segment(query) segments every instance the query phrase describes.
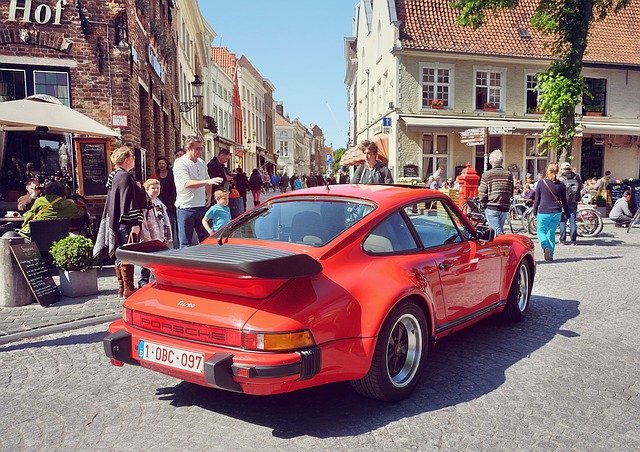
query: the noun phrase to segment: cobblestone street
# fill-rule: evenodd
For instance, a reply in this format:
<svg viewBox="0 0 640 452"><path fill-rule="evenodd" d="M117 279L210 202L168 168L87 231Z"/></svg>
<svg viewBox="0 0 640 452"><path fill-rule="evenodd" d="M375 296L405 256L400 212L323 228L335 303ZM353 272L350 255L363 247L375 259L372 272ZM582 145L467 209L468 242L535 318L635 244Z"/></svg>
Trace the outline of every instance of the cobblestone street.
<svg viewBox="0 0 640 452"><path fill-rule="evenodd" d="M75 323L66 326L67 331L5 343L0 348L0 405L4 406L0 429L0 450L147 450L152 445L159 450L560 450L636 450L640 449L639 350L640 293L636 280L640 230L616 229L608 222L601 238L580 240L578 247L560 247L552 263L539 262L530 315L521 324L506 324L495 317L441 341L429 358L429 365L415 394L399 404L386 404L365 399L352 392L349 384L337 384L280 396L260 398L201 388L135 366L111 367L101 347L105 324L71 329ZM63 305L45 308L33 305L24 308L45 313L65 310ZM95 301L72 307L78 312Z"/></svg>

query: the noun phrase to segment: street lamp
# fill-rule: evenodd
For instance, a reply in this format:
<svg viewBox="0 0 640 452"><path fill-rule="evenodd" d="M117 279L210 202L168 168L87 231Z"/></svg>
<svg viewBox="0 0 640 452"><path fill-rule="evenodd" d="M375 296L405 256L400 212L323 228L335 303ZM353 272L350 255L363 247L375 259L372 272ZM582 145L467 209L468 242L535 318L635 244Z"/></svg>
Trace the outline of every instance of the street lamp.
<svg viewBox="0 0 640 452"><path fill-rule="evenodd" d="M198 75L195 75L194 79L191 83L194 101L180 102L180 112L187 112L193 109L197 104L198 106L199 101L203 96L203 91L204 83L200 79Z"/></svg>

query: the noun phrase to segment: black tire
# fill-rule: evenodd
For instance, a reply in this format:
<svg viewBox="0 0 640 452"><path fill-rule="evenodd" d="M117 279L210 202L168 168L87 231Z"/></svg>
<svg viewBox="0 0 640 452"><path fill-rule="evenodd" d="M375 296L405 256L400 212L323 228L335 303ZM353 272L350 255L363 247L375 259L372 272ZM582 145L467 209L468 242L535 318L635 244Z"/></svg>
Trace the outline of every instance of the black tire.
<svg viewBox="0 0 640 452"><path fill-rule="evenodd" d="M578 211L576 220L577 226L577 232L580 237L594 237L601 233L603 228L603 221L597 211L590 209L583 209Z"/></svg>
<svg viewBox="0 0 640 452"><path fill-rule="evenodd" d="M532 285L532 278L530 266L526 260L522 260L519 265L513 279L507 299L507 303L505 311L505 315L508 320L514 322L519 322L524 318L529 308Z"/></svg>
<svg viewBox="0 0 640 452"><path fill-rule="evenodd" d="M366 397L388 402L395 402L401 400L411 394L419 380L424 368L428 351L428 339L427 324L424 313L414 301L403 301L393 308L384 323L378 336L370 369L366 376L359 380L352 382L352 386L357 392Z"/></svg>

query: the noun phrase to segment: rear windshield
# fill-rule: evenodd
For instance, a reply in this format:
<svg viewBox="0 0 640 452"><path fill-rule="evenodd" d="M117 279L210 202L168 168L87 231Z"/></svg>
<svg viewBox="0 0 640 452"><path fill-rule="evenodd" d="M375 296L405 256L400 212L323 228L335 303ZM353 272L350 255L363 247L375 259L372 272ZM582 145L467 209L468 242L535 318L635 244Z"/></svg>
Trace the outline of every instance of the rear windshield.
<svg viewBox="0 0 640 452"><path fill-rule="evenodd" d="M329 200L303 200L299 199L294 200L270 203L260 206L229 227L226 231L222 229L221 234L227 237L257 239L262 240L298 243L316 247L323 246L337 236L374 210L374 205L353 201Z"/></svg>

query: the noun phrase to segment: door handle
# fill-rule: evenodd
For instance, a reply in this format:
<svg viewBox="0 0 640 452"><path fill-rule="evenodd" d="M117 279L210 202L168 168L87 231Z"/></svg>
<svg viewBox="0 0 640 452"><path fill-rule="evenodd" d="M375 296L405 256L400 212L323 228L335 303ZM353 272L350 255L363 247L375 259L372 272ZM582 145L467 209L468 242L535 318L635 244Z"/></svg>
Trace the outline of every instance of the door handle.
<svg viewBox="0 0 640 452"><path fill-rule="evenodd" d="M452 263L440 262L438 266L439 270L443 271L448 269L454 265Z"/></svg>

